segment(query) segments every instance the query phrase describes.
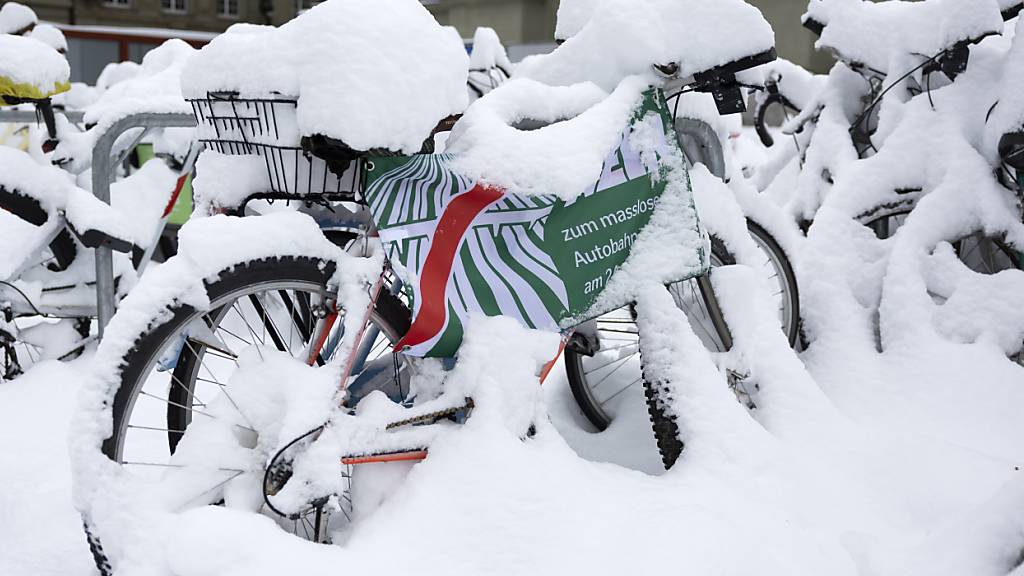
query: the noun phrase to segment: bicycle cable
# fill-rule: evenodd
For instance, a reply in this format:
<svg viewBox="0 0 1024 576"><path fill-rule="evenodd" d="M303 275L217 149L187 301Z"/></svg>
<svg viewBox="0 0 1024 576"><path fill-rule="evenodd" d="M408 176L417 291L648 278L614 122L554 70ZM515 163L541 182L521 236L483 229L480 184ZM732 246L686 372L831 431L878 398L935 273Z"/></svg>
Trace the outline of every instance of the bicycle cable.
<svg viewBox="0 0 1024 576"><path fill-rule="evenodd" d="M5 285L18 292L25 301L32 309L35 314L47 318L53 318L54 316L46 314L40 311L35 305L32 301L23 291L13 284L9 282L5 281L0 281L0 284Z"/></svg>
<svg viewBox="0 0 1024 576"><path fill-rule="evenodd" d="M904 74L883 90L876 97L857 118L851 125L850 130L858 129L878 104L880 104L885 95L891 90L900 84L907 78L919 70L932 63L933 63L949 50L943 50L927 59ZM869 140L869 144L877 153L877 150Z"/></svg>

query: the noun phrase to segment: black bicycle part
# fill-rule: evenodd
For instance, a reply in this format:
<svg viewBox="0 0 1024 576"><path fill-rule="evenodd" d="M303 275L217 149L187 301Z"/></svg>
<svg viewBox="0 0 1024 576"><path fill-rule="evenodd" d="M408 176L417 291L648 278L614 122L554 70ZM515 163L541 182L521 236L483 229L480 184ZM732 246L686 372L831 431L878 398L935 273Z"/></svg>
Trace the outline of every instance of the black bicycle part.
<svg viewBox="0 0 1024 576"><path fill-rule="evenodd" d="M766 85L766 89L768 94L758 105L755 116L755 129L762 144L766 147L772 147L775 140L767 128L766 121L766 116L768 111L773 105L780 104L786 109L799 113L800 109L781 93L778 88L778 83L771 82Z"/></svg>
<svg viewBox="0 0 1024 576"><path fill-rule="evenodd" d="M1020 171L1024 171L1024 131L1016 131L1002 135L998 144L998 152L1003 162L1015 170Z"/></svg>
<svg viewBox="0 0 1024 576"><path fill-rule="evenodd" d="M0 185L0 209L4 209L25 221L37 226L42 226L47 222L49 215L38 200L15 191L9 190ZM49 246L54 260L46 265L50 270L56 272L66 270L74 260L77 254L76 244L67 229L63 228L51 242Z"/></svg>
<svg viewBox="0 0 1024 576"><path fill-rule="evenodd" d="M693 91L709 93L713 96L717 108L720 114L724 115L744 112L746 108L742 90L743 86L736 78L736 73L752 68L769 63L777 59L777 54L774 47L761 53L749 56L694 74Z"/></svg>

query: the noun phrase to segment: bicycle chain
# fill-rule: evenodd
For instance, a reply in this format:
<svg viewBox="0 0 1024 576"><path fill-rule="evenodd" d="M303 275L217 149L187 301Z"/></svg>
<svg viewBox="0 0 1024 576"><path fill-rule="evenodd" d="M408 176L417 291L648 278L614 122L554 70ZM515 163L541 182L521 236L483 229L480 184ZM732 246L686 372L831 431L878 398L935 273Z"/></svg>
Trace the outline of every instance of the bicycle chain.
<svg viewBox="0 0 1024 576"><path fill-rule="evenodd" d="M410 418L390 423L385 426L385 430L391 430L405 426L414 425L425 423L433 423L443 418L447 418L455 415L463 411L470 410L475 406L471 398L467 398L464 405L441 410Z"/></svg>

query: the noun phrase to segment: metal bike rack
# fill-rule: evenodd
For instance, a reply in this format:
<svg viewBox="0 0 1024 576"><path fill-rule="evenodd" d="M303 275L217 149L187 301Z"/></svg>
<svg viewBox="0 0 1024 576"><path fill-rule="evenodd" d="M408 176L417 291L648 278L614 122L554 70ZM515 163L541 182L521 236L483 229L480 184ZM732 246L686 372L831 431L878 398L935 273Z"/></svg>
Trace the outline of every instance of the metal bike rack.
<svg viewBox="0 0 1024 576"><path fill-rule="evenodd" d="M40 120L40 116L34 110L0 110L0 123L34 123ZM71 122L75 124L83 122L84 112L80 111L69 111L57 110L56 112L64 116Z"/></svg>
<svg viewBox="0 0 1024 576"><path fill-rule="evenodd" d="M178 127L187 128L194 127L198 124L191 113L137 113L122 118L113 123L97 140L92 152L92 191L95 196L106 204L110 204L110 188L116 168L135 145L153 129ZM108 246L97 247L95 258L98 325L99 337L102 339L105 328L114 313L115 305L115 292L112 251ZM132 144L126 147L114 158L112 153L115 143L125 132L136 128L143 128Z"/></svg>

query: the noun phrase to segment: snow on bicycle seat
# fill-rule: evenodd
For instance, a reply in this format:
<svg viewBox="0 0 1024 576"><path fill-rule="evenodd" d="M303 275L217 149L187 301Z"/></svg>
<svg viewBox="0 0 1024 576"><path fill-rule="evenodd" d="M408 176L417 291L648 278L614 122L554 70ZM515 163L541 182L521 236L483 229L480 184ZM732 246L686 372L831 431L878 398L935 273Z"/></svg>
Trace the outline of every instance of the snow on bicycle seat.
<svg viewBox="0 0 1024 576"><path fill-rule="evenodd" d="M33 10L27 6L16 2L7 2L0 7L0 34L6 34L21 35L31 32L38 22L37 16Z"/></svg>
<svg viewBox="0 0 1024 576"><path fill-rule="evenodd" d="M559 13L559 33L568 38L551 54L525 59L516 73L553 85L566 85L590 80L610 91L625 76L648 73L653 65L676 64L681 78L712 72L733 73L768 57L775 45L773 30L756 8L740 0L607 0L600 2L581 0L563 0Z"/></svg>
<svg viewBox="0 0 1024 576"><path fill-rule="evenodd" d="M320 135L342 141L355 150L385 149L412 153L418 151L440 119L462 112L469 101L466 88L468 56L455 30L443 28L417 0L331 0L318 5L279 27L237 24L202 48L182 72L183 96L190 100L207 98L209 94L231 92L244 99L261 99L285 96L296 100L295 112L297 128L288 135L293 141L281 144L296 146L300 136Z"/></svg>
<svg viewBox="0 0 1024 576"><path fill-rule="evenodd" d="M0 35L0 100L11 105L26 100L40 100L70 90L70 69L65 57L48 45L32 38L10 35Z"/></svg>
<svg viewBox="0 0 1024 576"><path fill-rule="evenodd" d="M821 34L815 47L830 50L840 60L853 67L865 67L881 74L887 74L891 58L912 55L932 57L961 43L975 43L988 36L1002 33L1003 25L1000 2L996 0L932 0L914 1L892 0L877 2L869 0L811 0L803 18L805 26Z"/></svg>

